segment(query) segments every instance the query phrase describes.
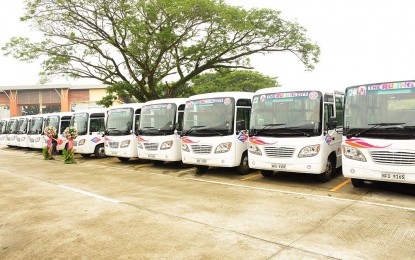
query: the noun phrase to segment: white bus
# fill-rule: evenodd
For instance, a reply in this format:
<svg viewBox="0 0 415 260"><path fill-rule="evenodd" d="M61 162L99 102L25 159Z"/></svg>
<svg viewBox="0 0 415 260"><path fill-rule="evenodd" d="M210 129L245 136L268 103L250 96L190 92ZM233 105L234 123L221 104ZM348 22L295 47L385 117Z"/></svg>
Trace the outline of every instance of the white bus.
<svg viewBox="0 0 415 260"><path fill-rule="evenodd" d="M68 141L63 134L64 130L68 127L70 126L70 122L73 114L73 112L56 112L58 113L54 113L46 115L45 118L44 129L48 126L52 126L56 128L58 132L58 138L63 141L62 142L62 143L57 145L57 149L60 151L64 149L67 149L67 145ZM48 137L44 136L44 145L46 145L48 140Z"/></svg>
<svg viewBox="0 0 415 260"><path fill-rule="evenodd" d="M74 112L71 121L71 126L77 127L78 133L78 137L73 141L74 148L74 152L80 154L84 157L88 157L92 154L94 154L96 158L104 158L105 156L104 140L103 136L105 128L106 109L95 108L87 110Z"/></svg>
<svg viewBox="0 0 415 260"><path fill-rule="evenodd" d="M351 178L353 186L358 187L364 186L364 180L408 183L415 184L415 80L362 85L346 88L345 109L345 127L343 135L343 176Z"/></svg>
<svg viewBox="0 0 415 260"><path fill-rule="evenodd" d="M44 129L45 115L39 114L38 115L34 115L31 119L29 126L28 134L29 144L28 142L28 147L34 149L40 149L44 146L43 129Z"/></svg>
<svg viewBox="0 0 415 260"><path fill-rule="evenodd" d="M9 120L7 119L3 119L1 120L0 121L0 145L6 145L6 138L7 128L7 124Z"/></svg>
<svg viewBox="0 0 415 260"><path fill-rule="evenodd" d="M341 167L341 143L342 135L336 131L336 126L329 127L329 118L333 121L336 117L340 127L342 123L344 94L339 92L323 93L313 89L299 90L291 88L277 87L258 90L253 98L249 143L249 167L260 170L262 176L269 177L277 171L307 173L316 175L321 182L328 182L337 168Z"/></svg>
<svg viewBox="0 0 415 260"><path fill-rule="evenodd" d="M149 101L144 104L141 111L140 124L137 134L138 157L144 159L152 160L154 164L162 164L166 161L181 161L181 146L180 131L182 130L182 126L184 110L187 98L171 98L169 99L164 99Z"/></svg>
<svg viewBox="0 0 415 260"><path fill-rule="evenodd" d="M246 92L220 92L214 93L196 95L188 98L185 109L184 118L184 124L182 134L182 161L186 164L191 164L195 166L199 172L205 172L210 166L225 167L236 167L238 174L245 174L249 173L247 146L246 142L250 116L252 93Z"/></svg>
<svg viewBox="0 0 415 260"><path fill-rule="evenodd" d="M113 156L124 162L129 160L131 158L138 158L137 143L137 139L135 133L136 129L138 129L142 104L140 103L131 103L129 104L124 104L111 107L107 111L107 119L104 140L105 138L105 154L108 156Z"/></svg>
<svg viewBox="0 0 415 260"><path fill-rule="evenodd" d="M23 148L27 148L29 147L29 143L28 132L30 124L31 118L34 116L23 116L19 118L18 124L18 128L16 138L16 146L19 147Z"/></svg>
<svg viewBox="0 0 415 260"><path fill-rule="evenodd" d="M12 117L14 118L10 118L8 124L7 123L6 138L6 145L10 147L16 146L17 144L17 138L16 140L17 135L18 125L18 121L19 117Z"/></svg>

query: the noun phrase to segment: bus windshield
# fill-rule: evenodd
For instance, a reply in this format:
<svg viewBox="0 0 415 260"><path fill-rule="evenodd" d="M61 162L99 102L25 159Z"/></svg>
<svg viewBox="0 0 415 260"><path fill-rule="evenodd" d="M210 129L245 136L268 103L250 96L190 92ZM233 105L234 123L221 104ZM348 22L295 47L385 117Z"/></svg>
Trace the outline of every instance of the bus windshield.
<svg viewBox="0 0 415 260"><path fill-rule="evenodd" d="M5 134L6 132L6 127L7 125L5 120L1 120L3 121L0 121L0 134Z"/></svg>
<svg viewBox="0 0 415 260"><path fill-rule="evenodd" d="M204 136L229 135L233 133L233 125L235 101L234 98L226 97L219 98L210 98L190 101L186 102L186 107L184 115L184 121L183 134L187 135Z"/></svg>
<svg viewBox="0 0 415 260"><path fill-rule="evenodd" d="M70 125L75 127L78 131L78 135L86 135L87 133L88 117L89 119L88 113L75 113L72 118L71 121Z"/></svg>
<svg viewBox="0 0 415 260"><path fill-rule="evenodd" d="M345 134L350 137L357 136L375 136L379 138L415 138L415 82L395 82L393 83L387 83L363 86L352 87L347 89L345 103Z"/></svg>
<svg viewBox="0 0 415 260"><path fill-rule="evenodd" d="M139 129L139 133L145 135L169 134L173 134L175 123L175 117L177 109L176 104L172 103L168 103L164 104L160 104L148 105L142 107L141 114L140 124Z"/></svg>
<svg viewBox="0 0 415 260"><path fill-rule="evenodd" d="M28 135L29 134L41 134L42 131L43 117L33 117L30 124L29 129Z"/></svg>
<svg viewBox="0 0 415 260"><path fill-rule="evenodd" d="M322 96L321 92L313 91L303 91L299 92L287 92L263 94L255 95L253 99L252 112L250 130L250 135L275 136L316 136L321 135L322 127L321 120Z"/></svg>
<svg viewBox="0 0 415 260"><path fill-rule="evenodd" d="M59 130L59 116L50 116L46 118L45 121L44 127L47 128L45 127L51 126L57 129L58 132Z"/></svg>
<svg viewBox="0 0 415 260"><path fill-rule="evenodd" d="M7 127L7 133L10 134L15 134L17 129L18 124L18 120L16 119L11 119L8 124Z"/></svg>
<svg viewBox="0 0 415 260"><path fill-rule="evenodd" d="M133 122L134 110L131 108L116 108L118 109L114 109L108 110L108 113L106 133L108 135L119 135L130 134L130 131L133 130Z"/></svg>
<svg viewBox="0 0 415 260"><path fill-rule="evenodd" d="M26 118L21 118L23 119L19 119L18 124L18 129L17 134L25 134L27 130L28 119Z"/></svg>

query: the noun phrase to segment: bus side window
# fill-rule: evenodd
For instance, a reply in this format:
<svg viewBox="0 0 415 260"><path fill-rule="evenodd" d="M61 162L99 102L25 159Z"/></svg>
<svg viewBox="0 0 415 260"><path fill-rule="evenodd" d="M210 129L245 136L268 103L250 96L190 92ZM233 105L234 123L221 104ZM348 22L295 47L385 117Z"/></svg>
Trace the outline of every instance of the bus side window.
<svg viewBox="0 0 415 260"><path fill-rule="evenodd" d="M333 117L334 115L334 109L333 104L324 104L324 129L328 130L328 124L330 117Z"/></svg>
<svg viewBox="0 0 415 260"><path fill-rule="evenodd" d="M103 132L105 129L104 118L94 118L90 120L90 132Z"/></svg>
<svg viewBox="0 0 415 260"><path fill-rule="evenodd" d="M140 114L136 114L135 117L135 127L134 131L137 131L139 129L140 119Z"/></svg>
<svg viewBox="0 0 415 260"><path fill-rule="evenodd" d="M250 117L250 108L239 108L237 109L236 122L236 131L247 130L249 129L250 121L249 123Z"/></svg>
<svg viewBox="0 0 415 260"><path fill-rule="evenodd" d="M182 131L183 122L184 112L184 111L179 111L178 116L177 126L176 130L178 131Z"/></svg>
<svg viewBox="0 0 415 260"><path fill-rule="evenodd" d="M343 125L344 116L344 112L343 99L336 97L336 115L337 125L338 127L342 127Z"/></svg>

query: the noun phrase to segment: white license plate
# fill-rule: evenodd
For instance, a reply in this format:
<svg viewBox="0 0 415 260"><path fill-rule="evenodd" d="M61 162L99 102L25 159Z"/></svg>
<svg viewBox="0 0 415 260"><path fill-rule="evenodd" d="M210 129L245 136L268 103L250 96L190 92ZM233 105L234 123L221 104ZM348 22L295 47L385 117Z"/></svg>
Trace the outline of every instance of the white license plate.
<svg viewBox="0 0 415 260"><path fill-rule="evenodd" d="M154 155L150 154L149 153L148 158L151 158L153 159L157 156Z"/></svg>
<svg viewBox="0 0 415 260"><path fill-rule="evenodd" d="M205 159L197 159L196 162L202 164L206 164L207 162L207 160Z"/></svg>
<svg viewBox="0 0 415 260"><path fill-rule="evenodd" d="M111 151L110 154L112 155L116 155L118 153L115 151Z"/></svg>
<svg viewBox="0 0 415 260"><path fill-rule="evenodd" d="M271 164L271 167L277 169L286 169L286 164Z"/></svg>
<svg viewBox="0 0 415 260"><path fill-rule="evenodd" d="M382 179L395 180L405 180L405 174L395 173L382 173L381 176Z"/></svg>

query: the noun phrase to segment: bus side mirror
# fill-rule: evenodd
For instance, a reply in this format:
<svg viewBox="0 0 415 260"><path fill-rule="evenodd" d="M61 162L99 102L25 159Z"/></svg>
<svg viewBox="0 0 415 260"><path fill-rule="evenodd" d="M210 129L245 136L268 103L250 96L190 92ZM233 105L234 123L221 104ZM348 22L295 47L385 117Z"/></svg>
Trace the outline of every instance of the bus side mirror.
<svg viewBox="0 0 415 260"><path fill-rule="evenodd" d="M337 126L337 121L336 117L330 117L328 123L328 129L335 129Z"/></svg>

